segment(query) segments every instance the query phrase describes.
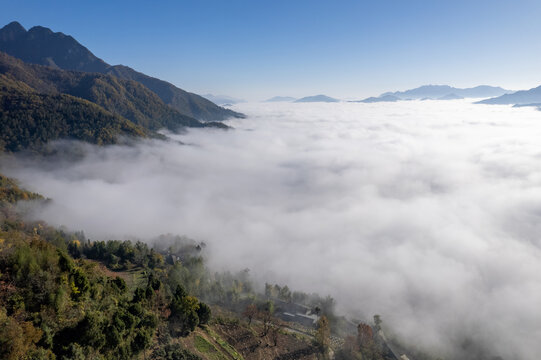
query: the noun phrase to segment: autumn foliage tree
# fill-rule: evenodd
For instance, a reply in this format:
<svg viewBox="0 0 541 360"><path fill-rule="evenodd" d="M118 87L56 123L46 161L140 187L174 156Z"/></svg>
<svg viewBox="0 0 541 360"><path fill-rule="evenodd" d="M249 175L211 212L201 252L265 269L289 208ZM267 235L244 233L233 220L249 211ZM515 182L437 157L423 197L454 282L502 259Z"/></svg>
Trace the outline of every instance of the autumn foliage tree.
<svg viewBox="0 0 541 360"><path fill-rule="evenodd" d="M336 360L363 360L362 354L360 353L357 338L353 336L348 336L344 339L344 343L341 349L338 350L335 357Z"/></svg>
<svg viewBox="0 0 541 360"><path fill-rule="evenodd" d="M37 350L35 346L42 336L42 331L34 327L31 322L26 321L22 322L18 321L16 318L8 316L4 308L0 308L0 358L8 360L31 359Z"/></svg>
<svg viewBox="0 0 541 360"><path fill-rule="evenodd" d="M357 338L358 344L362 347L366 347L370 346L373 342L373 332L372 327L364 323L360 323L357 327L357 333L358 331Z"/></svg>

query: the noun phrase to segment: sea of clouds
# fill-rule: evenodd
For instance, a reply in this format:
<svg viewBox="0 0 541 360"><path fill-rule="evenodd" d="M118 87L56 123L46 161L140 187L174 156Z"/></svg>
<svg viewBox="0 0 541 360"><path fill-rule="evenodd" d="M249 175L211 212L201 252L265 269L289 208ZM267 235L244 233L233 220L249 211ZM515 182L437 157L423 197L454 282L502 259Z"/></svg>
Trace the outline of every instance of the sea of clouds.
<svg viewBox="0 0 541 360"><path fill-rule="evenodd" d="M164 233L182 234L207 243L212 267L236 270L248 267L257 279L288 284L290 288L333 295L342 311L367 318L379 313L389 329L410 342L463 360L462 347L473 357L465 338L506 359L537 359L541 349L541 112L533 109L480 105L461 100L386 103L239 104L234 109L248 114L247 119L231 120L232 131L197 129L171 137L182 142L147 141L135 146L113 146L104 148L86 147L86 155L78 161L12 159L4 161L3 172L20 180L25 186L54 200L35 217L76 230L83 230L90 239L129 238L151 238Z"/></svg>

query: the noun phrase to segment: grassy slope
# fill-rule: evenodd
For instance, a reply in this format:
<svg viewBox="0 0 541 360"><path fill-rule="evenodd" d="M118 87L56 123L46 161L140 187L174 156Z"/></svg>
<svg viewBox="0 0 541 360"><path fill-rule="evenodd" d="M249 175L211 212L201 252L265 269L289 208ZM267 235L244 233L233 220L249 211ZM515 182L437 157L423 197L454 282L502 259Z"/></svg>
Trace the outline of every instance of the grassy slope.
<svg viewBox="0 0 541 360"><path fill-rule="evenodd" d="M208 326L198 329L187 337L179 339L183 346L193 353L206 360L220 360L241 359L245 360L296 359L318 359L317 349L313 346L311 338L294 334L283 330L279 332L276 347L270 334L265 336L261 336L262 328L260 324L254 322L250 325L236 314L213 305L213 319Z"/></svg>

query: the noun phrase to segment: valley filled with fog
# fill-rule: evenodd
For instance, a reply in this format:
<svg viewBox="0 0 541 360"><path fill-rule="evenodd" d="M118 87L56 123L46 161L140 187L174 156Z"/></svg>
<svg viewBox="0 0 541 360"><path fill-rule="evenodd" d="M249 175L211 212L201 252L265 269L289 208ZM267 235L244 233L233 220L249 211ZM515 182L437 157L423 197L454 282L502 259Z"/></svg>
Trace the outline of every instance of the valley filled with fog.
<svg viewBox="0 0 541 360"><path fill-rule="evenodd" d="M448 101L405 101L393 103L249 103L234 105L233 110L248 114L246 119L229 120L233 130L193 129L179 135L170 135L175 141L146 140L135 146L94 147L81 144L86 153L77 162L54 157L38 160L22 157L6 159L1 171L20 180L24 186L53 200L31 216L74 230L83 230L90 239L135 238L149 240L163 233L184 235L207 243L208 261L215 269L248 269L261 285L266 281L287 284L290 288L333 295L340 310L363 320L379 313L389 330L412 342L444 354L468 346L465 337L506 358L533 359L541 350L541 277L541 146L541 112L534 109L472 104L465 100Z"/></svg>

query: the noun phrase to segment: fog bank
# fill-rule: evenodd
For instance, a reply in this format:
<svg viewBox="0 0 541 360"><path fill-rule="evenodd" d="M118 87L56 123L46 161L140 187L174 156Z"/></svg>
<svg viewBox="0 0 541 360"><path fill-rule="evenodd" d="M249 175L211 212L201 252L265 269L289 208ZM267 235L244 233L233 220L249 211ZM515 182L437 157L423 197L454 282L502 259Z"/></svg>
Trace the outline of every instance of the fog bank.
<svg viewBox="0 0 541 360"><path fill-rule="evenodd" d="M537 359L541 349L541 250L541 149L541 113L532 109L477 105L460 100L363 104L356 103L310 104L238 104L234 109L249 115L247 119L232 120L233 131L197 129L172 137L185 143L149 141L134 147L113 146L105 148L86 147L86 156L79 162L5 161L1 170L54 201L35 216L50 223L84 231L92 239L136 237L149 239L163 233L181 234L207 242L211 266L238 269L247 267L262 279L288 284L290 288L332 294L344 310L365 315L381 314L385 323L409 340L444 353L455 350L466 335L507 359Z"/></svg>

